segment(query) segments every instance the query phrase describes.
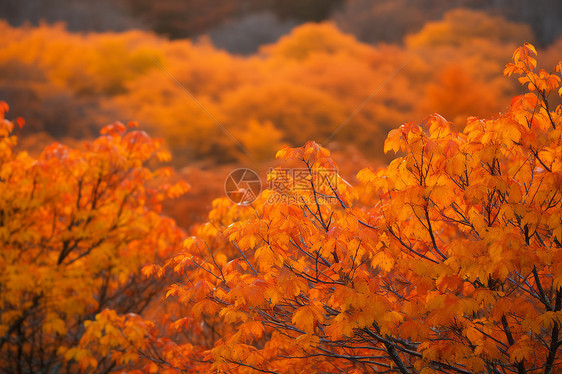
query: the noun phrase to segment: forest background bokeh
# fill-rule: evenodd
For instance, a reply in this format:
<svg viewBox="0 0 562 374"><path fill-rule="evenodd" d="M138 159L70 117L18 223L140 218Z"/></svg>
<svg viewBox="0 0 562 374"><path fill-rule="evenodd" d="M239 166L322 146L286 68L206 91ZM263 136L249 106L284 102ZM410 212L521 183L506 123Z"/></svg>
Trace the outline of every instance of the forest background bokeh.
<svg viewBox="0 0 562 374"><path fill-rule="evenodd" d="M431 1L310 0L306 1L255 0L181 1L30 1L3 0L0 11L0 98L11 104L11 115L25 117L26 125L20 132L20 147L37 154L54 140L73 145L96 136L104 125L114 122L135 120L152 136L162 137L174 157L170 164L192 185L192 192L165 208L185 229L203 219L213 199L223 194L223 181L230 170L243 164L263 173L273 164L274 154L283 144L298 146L313 138L332 150L344 176L351 177L366 164L384 164L383 142L388 132L405 121L421 119L436 111L460 128L468 115L491 118L506 110L511 98L522 91L516 83L502 78L500 73L516 47L527 41L541 47L541 62L549 68L561 59L562 5L556 1ZM243 145L239 145L209 117L208 112ZM199 106L177 83L181 84L198 100Z"/></svg>

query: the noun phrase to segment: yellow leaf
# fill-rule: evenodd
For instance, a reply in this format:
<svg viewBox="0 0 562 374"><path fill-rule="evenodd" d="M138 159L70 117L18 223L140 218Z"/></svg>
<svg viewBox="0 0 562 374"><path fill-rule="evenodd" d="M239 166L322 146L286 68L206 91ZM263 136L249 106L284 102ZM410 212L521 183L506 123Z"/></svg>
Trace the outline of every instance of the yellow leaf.
<svg viewBox="0 0 562 374"><path fill-rule="evenodd" d="M305 305L297 309L293 314L292 321L298 329L302 330L308 334L313 334L315 328L318 323L323 321L324 318L322 313L317 307Z"/></svg>
<svg viewBox="0 0 562 374"><path fill-rule="evenodd" d="M379 268L385 272L389 272L393 269L394 265L394 259L388 255L385 251L381 251L374 256L371 262L371 266L374 268Z"/></svg>
<svg viewBox="0 0 562 374"><path fill-rule="evenodd" d="M303 334L296 339L297 344L302 348L306 350L307 349L318 346L319 342L319 336L315 335L305 334Z"/></svg>

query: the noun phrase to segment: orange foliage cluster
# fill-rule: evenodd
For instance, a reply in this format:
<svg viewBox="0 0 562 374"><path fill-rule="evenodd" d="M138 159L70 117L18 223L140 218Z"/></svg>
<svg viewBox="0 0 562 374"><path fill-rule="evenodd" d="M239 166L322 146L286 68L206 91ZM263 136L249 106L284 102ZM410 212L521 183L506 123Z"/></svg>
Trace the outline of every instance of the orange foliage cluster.
<svg viewBox="0 0 562 374"><path fill-rule="evenodd" d="M90 320L104 318L97 315L108 307L119 314L138 313L149 309L163 285L145 277L140 273L141 266L160 262L177 252L184 237L173 220L160 215L162 200L183 194L189 188L185 182L171 184L167 182L172 173L170 169L150 170L144 165L154 158L165 159L170 156L162 147L162 142L154 140L142 131L128 131L125 125L118 123L104 127L99 138L84 145L82 151L56 143L47 147L37 159L15 149L17 138L13 134L13 123L4 118L9 107L0 101L0 368L3 373L58 372L63 366L67 372L82 372L91 365L106 371L136 357L112 355L110 359L78 348L78 344ZM128 336L141 333L134 329ZM103 334L112 334L108 326ZM22 119L15 121L21 127ZM135 319L133 314L126 318Z"/></svg>
<svg viewBox="0 0 562 374"><path fill-rule="evenodd" d="M175 156L175 164L184 164L198 158L211 158L216 162L239 160L268 160L283 142L296 146L312 138L324 141L341 125L345 124L333 139L335 143L353 144L371 157L383 157L383 140L390 129L411 118L422 118L433 111L438 111L460 126L467 115L491 116L506 107L515 92L514 86L498 78L497 73L517 44L532 34L528 27L474 11L457 10L449 12L443 21L430 23L417 34L407 37L404 46L382 45L370 46L342 33L333 24L305 24L274 44L262 48L259 53L246 57L228 54L204 42L194 43L187 40L168 41L147 32L72 34L60 26L49 26L13 28L2 22L0 27L3 37L0 43L0 90L18 112L25 113L30 129L47 131L55 137L68 136L74 137L91 136L97 133L96 124L110 122L118 118L139 118L155 134L163 137ZM159 62L221 123L243 144L249 155L244 155L239 148L193 100L159 66ZM362 109L349 118L358 107Z"/></svg>
<svg viewBox="0 0 562 374"><path fill-rule="evenodd" d="M107 356L121 364L129 363L128 372L156 372L303 373L308 372L493 373L558 372L562 366L562 219L562 105L552 107L551 97L561 95L562 60L551 74L537 67L535 47L527 44L517 49L503 73L516 76L531 92L513 98L509 110L495 119L468 118L463 132L455 131L451 123L435 113L422 122L409 122L390 132L384 150L404 153L382 169L366 168L358 174L359 184L355 188L338 175L329 151L311 140L299 148L282 147L276 157L289 162L299 162L308 175L301 180L292 180L279 169L273 171L268 178L294 187L288 190L267 189L252 205L235 205L225 198L215 200L208 219L184 243L184 252L173 256L165 265L151 264L141 270L148 279L173 280L165 297L184 311L165 326L165 334L155 321L105 310L86 323L81 340L64 358L93 371L99 363L94 357ZM282 193L293 198L271 203L271 196Z"/></svg>
<svg viewBox="0 0 562 374"><path fill-rule="evenodd" d="M361 168L347 154L353 146L366 158L379 163L391 160L383 155L383 141L388 131L403 122L437 112L452 120L459 129L467 115L491 117L505 108L516 91L516 85L499 78L497 73L517 44L532 35L528 27L474 11L456 10L448 13L442 21L429 23L419 32L406 38L403 46L381 44L373 46L361 43L340 31L332 24L308 24L295 28L291 34L249 56L231 55L207 43L184 40L168 41L149 32L133 31L121 33L69 33L61 25L14 28L0 22L0 30L4 36L0 42L0 97L10 102L15 113L26 117L27 123L19 144L34 155L55 139L74 146L77 139L92 138L98 133L100 124L137 118L151 134L162 137L174 156L172 163L179 169L189 165L193 172L181 175L195 185L207 171L197 171L221 163L242 162L265 171L262 161L270 161L281 144L300 145L312 138L326 144L342 156L340 166L356 173ZM208 179L205 188L165 208L187 228L210 207L211 198L222 193L222 181L226 175L215 169L216 175ZM220 128L209 113L241 143L242 147ZM177 83L183 85L201 105L196 104ZM554 45L548 55L560 54Z"/></svg>
<svg viewBox="0 0 562 374"><path fill-rule="evenodd" d="M163 371L267 373L337 372L466 373L489 372L556 372L561 368L562 275L562 106L550 108L549 96L560 94L561 61L553 74L536 69L535 50L530 44L517 49L504 73L521 75L520 79L532 92L514 98L508 111L492 121L470 117L462 134L453 130L450 123L436 113L422 123L410 122L390 132L384 150L405 153L381 170L364 169L359 175L360 184L356 189L338 176L319 181L313 176L335 169L329 151L310 141L302 148L283 148L276 156L288 160L299 160L309 172L308 188L290 191L295 198L289 202L267 203L270 196L280 191L267 190L250 206L236 206L224 199L216 200L207 222L185 244L185 251L162 267L146 267L147 274L164 274L172 270L178 275L188 274L187 280L172 285L167 296L192 309L172 326L175 331L189 340L166 344L150 365L165 356ZM202 342L193 331L202 327L207 336L218 336L211 342ZM269 177L280 178L275 171Z"/></svg>
<svg viewBox="0 0 562 374"><path fill-rule="evenodd" d="M406 39L403 46L362 44L328 24L307 24L252 56L229 55L204 42L168 41L146 32L71 34L59 26L13 28L0 23L0 89L30 121L21 131L48 131L51 135L23 136L37 147L50 136L80 138L94 135L98 123L117 117L137 117L164 142L119 122L101 129L101 136L78 149L54 143L35 157L17 149L14 123L22 128L23 119L6 120L7 105L0 101L0 367L7 372L230 372L234 373L341 372L462 373L555 372L562 366L562 198L562 108L559 104L561 61L552 74L537 67L536 50L529 43L517 49L503 73L516 76L530 92L512 99L508 112L497 115L517 89L496 75L516 44L530 32L527 27L466 10L457 10ZM282 143L307 144L301 148L282 147L276 157L304 169L306 178L294 182L278 168L268 175L271 186L299 182L299 188L265 191L251 206L235 205L225 198L214 201L206 223L197 226L188 240L174 221L160 214L166 199L183 195L189 188L169 168L153 169L157 162L171 161L163 143L176 155L176 165L208 157L214 162L267 160ZM344 180L329 151L311 140L328 141L341 152L349 143L375 158L392 151L401 155L384 168L361 170L356 187ZM397 124L435 111L442 114L406 124L385 134ZM239 147L215 122L223 124L244 147ZM193 168L186 173L220 183ZM547 61L558 53L553 46Z"/></svg>

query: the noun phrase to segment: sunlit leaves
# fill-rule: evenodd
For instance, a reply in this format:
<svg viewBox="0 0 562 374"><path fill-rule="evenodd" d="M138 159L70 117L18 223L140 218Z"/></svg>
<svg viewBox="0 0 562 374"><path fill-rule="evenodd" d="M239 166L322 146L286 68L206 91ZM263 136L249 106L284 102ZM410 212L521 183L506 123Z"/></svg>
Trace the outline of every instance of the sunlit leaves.
<svg viewBox="0 0 562 374"><path fill-rule="evenodd" d="M468 118L463 132L458 132L444 117L434 114L421 121L408 122L388 134L384 150L398 155L387 167L360 171L356 188L342 178L328 150L312 140L299 148L283 147L276 155L284 164L269 173L270 188L251 204L237 205L224 198L215 200L207 222L197 227L177 252L182 236L172 222L158 215L163 199L184 194L187 184L168 182L172 170L152 171L142 166L153 157L169 159L160 142L118 122L103 128L102 136L80 151L54 143L36 160L14 152L13 123L3 120L1 148L2 210L0 281L11 292L1 293L2 315L0 333L16 336L15 325L22 317L39 324L50 345L57 346L57 359L82 371L107 369L106 355L122 368L175 372L334 372L372 372L397 369L403 372L535 371L561 364L558 351L562 298L562 199L560 110L548 105L548 94L560 87L557 73L536 72L536 50L529 44L517 49L505 74L518 74L532 92L513 99L508 110L492 119ZM161 310L153 309L162 327L127 312L155 293L156 281L170 280ZM291 42L278 54L293 59L307 58ZM330 54L331 44L323 39L320 53ZM167 255L171 258L163 266L158 260ZM0 103L3 119L7 106Z"/></svg>
<svg viewBox="0 0 562 374"><path fill-rule="evenodd" d="M354 188L337 174L337 166L326 149L312 141L299 148L283 147L277 154L278 159L302 166L302 175L291 174L281 167L270 172L268 179L272 187L250 206L238 206L217 199L208 224L199 227L197 237L185 242L190 257L179 256L168 264L180 275L189 272L189 286L176 285L169 291L197 313L189 316L222 331L221 338L208 346L213 355L211 367L240 372L249 368L279 372L331 366L323 371L377 370L403 366L403 372L471 372L511 370L538 370L544 365L559 365L554 334L560 323L560 305L562 278L560 239L562 232L560 188L560 137L558 114L547 109L546 93L558 88L559 80L537 72L538 94L530 93L514 98L508 111L491 120L469 117L463 132L457 132L445 118L435 114L420 122L409 122L389 133L384 148L400 155L384 169L367 168L357 175L360 185ZM528 44L514 53L514 67L508 67L507 74L534 68L536 51ZM333 169L334 176L320 181L316 176ZM277 194L286 199L270 199Z"/></svg>
<svg viewBox="0 0 562 374"><path fill-rule="evenodd" d="M250 56L230 54L204 41L176 40L170 41L146 31L80 34L68 31L61 25L13 27L5 22L0 25L4 38L0 46L0 64L7 90L25 90L25 94L10 95L19 100L11 105L41 114L27 120L34 129L50 132L52 136L90 137L89 129L117 118L138 117L151 134L163 137L174 155L175 165L182 166L196 158L204 158L219 162L241 160L245 162L271 159L281 142L299 146L312 138L323 141L339 128L333 139L343 144L351 144L370 156L382 158L385 134L399 123L438 111L459 128L467 115L490 116L502 109L515 90L496 78L499 64L503 64L513 51L513 43L529 38L531 32L527 26L483 13L464 9L455 9L446 13L442 21L429 22L424 28L398 45L367 45L329 23L309 23L297 26L287 35ZM245 147L243 152L194 101L160 69L159 64L172 75ZM368 101L352 116L348 118L368 96ZM41 136L33 136L34 142L43 141ZM405 62L393 79L387 80ZM382 89L371 95L379 85Z"/></svg>
<svg viewBox="0 0 562 374"><path fill-rule="evenodd" d="M26 365L30 371L49 370L49 365L64 365L71 370L83 371L108 370L107 358L110 351L125 344L137 347L128 352L114 351L110 356L119 367L131 366L138 358L137 348L144 345L149 335L142 319L137 316L122 317L117 315L149 305L158 285L149 276L158 272L157 262L169 256L181 243L182 233L170 219L159 216L160 205L167 196L179 196L189 188L184 182L168 183L171 173L149 170L144 164L163 148L161 142L150 138L146 133L135 131L128 132L126 126L118 122L103 128L100 138L85 144L84 149L74 149L57 143L47 147L38 159L13 151L16 137L10 134L14 127L4 119L0 143L0 213L2 250L0 254L0 307L1 313L0 330L3 336L0 367L14 362L13 351L20 350L16 365ZM1 105L3 118L8 105ZM100 312L95 323L89 322ZM108 307L116 311L101 312Z"/></svg>

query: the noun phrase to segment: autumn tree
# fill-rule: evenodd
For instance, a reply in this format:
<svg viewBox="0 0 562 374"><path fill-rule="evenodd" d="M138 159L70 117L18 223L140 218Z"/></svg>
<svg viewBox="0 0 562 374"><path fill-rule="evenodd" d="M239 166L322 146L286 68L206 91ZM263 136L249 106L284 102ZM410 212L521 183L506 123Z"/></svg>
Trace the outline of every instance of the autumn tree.
<svg viewBox="0 0 562 374"><path fill-rule="evenodd" d="M268 176L272 186L250 205L234 205L225 198L216 200L208 220L185 244L185 252L173 258L165 267L146 266L145 274L185 276L168 290L168 298L190 307L190 312L170 325L170 334L148 348L136 348L150 364L171 371L299 373L305 372L502 373L558 372L562 364L560 327L562 323L562 175L562 107L552 108L549 97L560 94L561 61L552 74L536 68L536 50L529 43L516 50L504 73L518 75L530 92L514 98L508 111L492 121L470 117L462 134L451 129L451 124L437 113L421 122L409 122L390 132L384 150L404 154L380 170L366 169L359 173L360 185L354 188L339 176L328 150L311 141L301 148L282 148L277 157L302 164L300 170L276 169ZM99 322L92 329L99 332L111 323ZM95 344L94 334L80 344Z"/></svg>
<svg viewBox="0 0 562 374"><path fill-rule="evenodd" d="M470 69L460 64L449 66L444 68L436 81L427 84L426 89L425 101L422 106L426 109L431 108L460 126L464 126L464 122L468 115L481 114L485 113L489 114L496 113L498 107L497 98L502 96L497 94L498 88L503 88L500 86L491 87L482 84L482 82L474 79Z"/></svg>
<svg viewBox="0 0 562 374"><path fill-rule="evenodd" d="M505 107L516 93L515 85L498 78L497 73L520 41L534 39L528 27L475 11L454 10L405 39L403 45L365 44L330 23L309 23L296 27L277 41L248 56L230 54L213 46L208 39L193 41L187 39L170 41L146 31L80 34L69 32L61 25L24 26L16 28L0 21L0 29L5 37L0 40L0 96L9 98L12 108L26 115L26 136L43 130L60 141L65 137L82 138L96 136L100 124L119 118L142 118L144 126L154 135L162 137L173 154L176 167L196 160L208 160L214 164L248 161L248 157L217 125L208 112L246 146L256 148L255 142L267 143L271 127L276 139L292 146L302 145L311 138L324 142L335 129L342 126L326 145L337 150L351 144L360 149L368 158L390 161L383 153L385 134L400 123L438 111L460 128L466 115L492 116ZM271 152L251 151L261 161L274 153L272 145ZM191 93L201 105L194 102L178 84ZM32 145L46 138L37 136ZM558 50L554 49L553 57L559 58Z"/></svg>
<svg viewBox="0 0 562 374"><path fill-rule="evenodd" d="M484 12L460 8L451 10L445 13L441 21L428 22L417 34L407 36L406 39L409 45L431 45L435 46L444 45L454 45L461 46L467 43L471 44L475 43L479 40L491 40L502 44L526 39L534 36L529 25L521 23L511 22L500 16L491 16Z"/></svg>
<svg viewBox="0 0 562 374"><path fill-rule="evenodd" d="M454 9L445 13L442 20L429 22L417 33L406 36L404 41L408 49L422 55L424 61L434 68L424 87L424 96L419 100L418 113L421 117L436 112L444 116L461 130L468 116L491 118L507 106L512 96L522 93L516 83L501 78L497 73L503 66L515 48L523 41L532 41L534 36L528 25L508 21L498 16L493 16L484 12L465 9Z"/></svg>
<svg viewBox="0 0 562 374"><path fill-rule="evenodd" d="M166 160L170 156L162 147L161 141L151 139L147 134L118 123L105 127L96 141L85 143L83 150L75 149L56 143L46 148L38 158L33 158L26 153L14 151L17 140L13 130L14 124L5 118L8 106L0 101L0 371L7 373L68 372L105 372L118 369L131 360L127 355L106 357L79 348L78 344L89 321L102 319L118 313L133 320L140 319L138 315L151 308L154 297L162 286L140 274L141 266L161 261L177 251L183 235L172 220L159 214L163 199L180 195L188 189L186 183L166 184L172 172L168 169L151 170L146 165L156 158ZM17 124L21 126L24 121L18 117ZM143 337L142 330L134 330Z"/></svg>

